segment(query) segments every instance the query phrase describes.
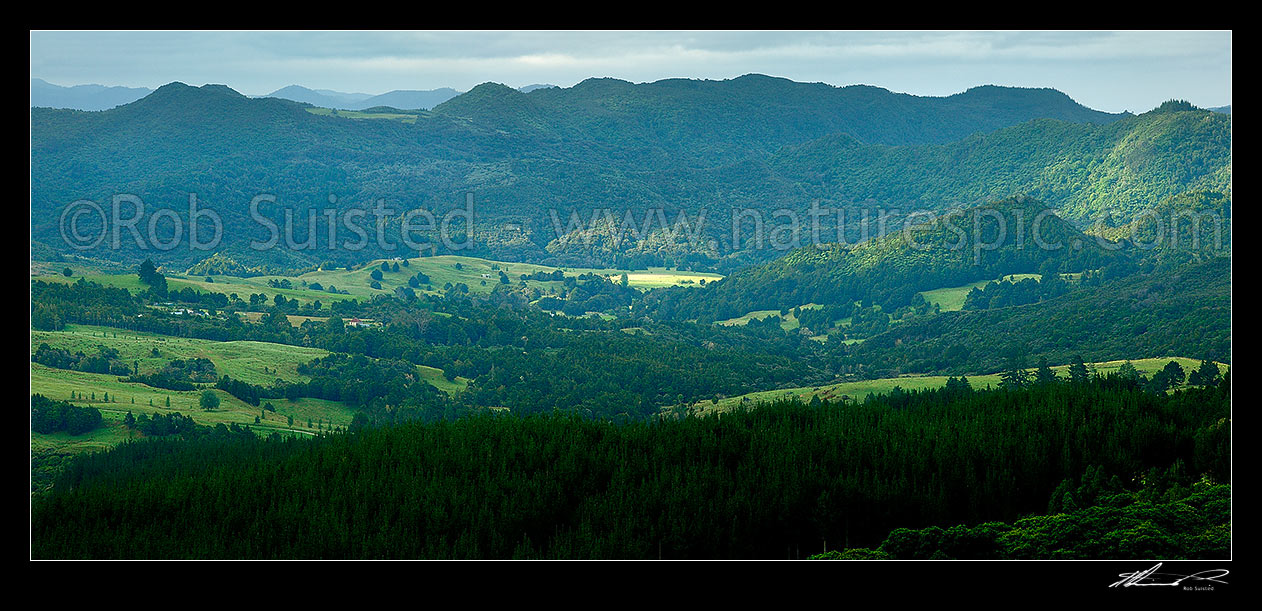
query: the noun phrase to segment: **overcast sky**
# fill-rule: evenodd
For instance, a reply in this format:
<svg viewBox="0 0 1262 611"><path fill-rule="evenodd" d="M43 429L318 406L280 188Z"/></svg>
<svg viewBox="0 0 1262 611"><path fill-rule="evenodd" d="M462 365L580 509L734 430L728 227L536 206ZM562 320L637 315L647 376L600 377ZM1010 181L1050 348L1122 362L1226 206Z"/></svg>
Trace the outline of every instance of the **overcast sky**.
<svg viewBox="0 0 1262 611"><path fill-rule="evenodd" d="M1057 88L1089 107L1112 112L1149 110L1167 99L1181 98L1203 107L1231 104L1231 31L1019 32L536 32L305 32L30 32L30 75L59 85L96 84L154 88L169 82L225 84L247 95L262 95L293 83L316 89L375 94L397 89L468 88L488 80L518 87L539 82L569 87L588 77L614 77L638 83L670 78L729 79L751 72L832 85L867 84L918 95L946 96L982 84Z"/></svg>

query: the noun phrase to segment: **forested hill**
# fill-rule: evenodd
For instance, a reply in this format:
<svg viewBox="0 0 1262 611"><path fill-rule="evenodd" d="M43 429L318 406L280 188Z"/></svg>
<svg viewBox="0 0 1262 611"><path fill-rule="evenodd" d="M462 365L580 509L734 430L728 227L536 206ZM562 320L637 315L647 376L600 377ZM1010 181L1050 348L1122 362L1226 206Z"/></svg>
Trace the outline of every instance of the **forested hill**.
<svg viewBox="0 0 1262 611"><path fill-rule="evenodd" d="M357 119L321 115L298 103L277 99L250 99L222 86L167 85L139 101L100 113L32 108L32 238L57 250L66 251L57 223L64 206L86 197L102 203L120 192L142 197L149 213L164 207L186 216L190 192L223 217L226 238L218 250L246 264L301 268L329 260L348 263L400 253L328 251L321 230L314 250L253 251L246 245L269 234L247 215L250 198L265 193L277 196L277 208L263 211L281 223L280 207L295 207L300 221L310 206L370 209L380 197L397 211L419 207L442 213L461 205L470 191L478 203L477 251L460 253L507 260L608 266L620 258L648 266L678 263L730 270L747 260L766 260L779 253L747 252L734 258L726 210L804 210L816 199L836 209L870 203L906 209L972 205L1022 192L1032 194L1076 221L1110 205L1128 213L1194 187L1230 193L1230 115L1175 108L1121 119L1081 107L1056 91L983 87L945 98L920 98L869 87L834 87L752 76L721 82L675 80L637 85L604 78L526 93L485 83L431 111L394 118ZM705 231L717 248L659 254L630 239L619 252L594 252L561 240L548 212L577 213L586 223L593 211L606 208L635 215L660 207L672 221L678 212L711 212ZM186 268L208 255L184 247L161 253L136 248L125 239L121 251L99 247L84 254L134 263L149 257Z"/></svg>
<svg viewBox="0 0 1262 611"><path fill-rule="evenodd" d="M1031 363L1040 357L1054 363L1083 359L1094 362L1149 356L1184 355L1191 358L1231 362L1231 259L1222 257L1153 274L1139 274L1077 289L1041 303L976 311L945 312L935 316L913 319L852 347L848 355L857 363L872 364L871 371L967 374L1003 370L1017 353Z"/></svg>
<svg viewBox="0 0 1262 611"><path fill-rule="evenodd" d="M512 131L537 129L558 134L570 133L618 146L668 148L689 156L711 153L739 153L748 150L772 151L786 144L800 143L832 133L847 133L867 143L889 145L938 144L1040 118L1101 125L1125 116L1088 109L1057 90L985 86L947 97L920 97L862 85L839 87L752 74L725 81L670 79L640 84L609 78L590 78L570 88L547 88L527 93L489 82L434 108L435 114L467 118L479 126Z"/></svg>
<svg viewBox="0 0 1262 611"><path fill-rule="evenodd" d="M1123 256L1107 241L1087 236L1049 210L1044 203L1020 197L948 212L931 222L926 218L911 221L918 229L890 233L852 246L829 245L804 247L767 263L738 271L722 280L697 289L678 287L659 289L646 296L643 308L656 317L713 321L734 318L751 311L800 307L807 304L832 305L863 301L876 304L888 311L909 304L919 292L1023 273L1074 273L1103 268ZM1039 248L1040 241L1049 248Z"/></svg>
<svg viewBox="0 0 1262 611"><path fill-rule="evenodd" d="M1053 120L1037 120L983 134L977 134L943 146L886 147L863 142L847 134L837 134L784 150L771 161L774 173L783 180L802 185L807 194L829 201L870 201L902 208L937 208L944 202L979 202L1021 193L1052 204L1067 218L1077 221L1092 219L1106 210L1133 215L1171 196L1190 190L1214 190L1231 195L1231 116L1194 108L1163 108L1101 126Z"/></svg>
<svg viewBox="0 0 1262 611"><path fill-rule="evenodd" d="M1169 197L1161 201L1148 212L1135 218L1131 222L1113 227L1101 226L1093 229L1094 233L1115 240L1125 238L1142 248L1161 248L1191 252L1212 253L1216 255L1231 253L1231 199L1229 195L1213 191L1193 191Z"/></svg>

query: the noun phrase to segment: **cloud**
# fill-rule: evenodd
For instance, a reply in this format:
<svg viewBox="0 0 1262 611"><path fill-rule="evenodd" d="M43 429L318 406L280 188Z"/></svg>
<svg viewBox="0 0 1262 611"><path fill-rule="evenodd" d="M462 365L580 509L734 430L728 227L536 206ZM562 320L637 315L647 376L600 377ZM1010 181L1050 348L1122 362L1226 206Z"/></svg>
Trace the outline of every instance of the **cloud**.
<svg viewBox="0 0 1262 611"><path fill-rule="evenodd" d="M516 86L543 81L567 87L591 76L608 76L639 82L675 77L719 79L757 72L794 79L843 85L861 82L917 94L944 95L986 83L1055 87L1105 110L1156 106L1166 91L1176 91L1186 98L1203 97L1200 103L1230 103L1232 32L1011 32L905 32L602 31L260 32L31 32L31 75L61 84L91 83L155 87L170 81L225 83L245 93L260 94L294 83L316 88L379 93L393 89L468 88L489 80Z"/></svg>

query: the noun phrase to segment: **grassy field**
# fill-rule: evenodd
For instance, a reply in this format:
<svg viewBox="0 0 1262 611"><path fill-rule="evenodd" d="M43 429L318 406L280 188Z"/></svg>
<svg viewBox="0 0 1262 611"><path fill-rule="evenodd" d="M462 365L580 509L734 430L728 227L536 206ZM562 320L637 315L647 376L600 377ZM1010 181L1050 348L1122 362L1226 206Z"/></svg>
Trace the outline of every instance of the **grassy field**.
<svg viewBox="0 0 1262 611"><path fill-rule="evenodd" d="M286 315L289 324L294 327L301 327L303 323L310 321L323 322L327 321L329 317L295 315ZM249 322L258 323L267 315L261 312L239 312L238 315L243 319ZM368 319L362 319L360 320L368 321Z"/></svg>
<svg viewBox="0 0 1262 611"><path fill-rule="evenodd" d="M939 304L940 311L958 311L962 309L967 294L974 288L981 288L993 280L985 280L961 286L937 289L920 293L929 304ZM1040 278L1040 274L1015 274L1002 277L1002 281L1016 282L1028 278Z"/></svg>
<svg viewBox="0 0 1262 611"><path fill-rule="evenodd" d="M62 331L31 331L31 346L32 354L42 342L51 347L92 354L100 345L117 350L123 362L137 365L141 374L157 372L172 359L206 358L214 363L218 373L256 385L269 385L278 379L288 382L304 382L310 379L297 372L298 366L329 354L324 349L251 341L234 341L222 342L191 338L181 338L95 326L69 325ZM450 394L464 389L469 381L460 377L448 382L440 369L417 365L419 376L439 389ZM152 351L156 348L160 356L154 357Z"/></svg>
<svg viewBox="0 0 1262 611"><path fill-rule="evenodd" d="M207 282L204 277L189 277L173 273L167 275L168 291L178 291L188 287L204 292L213 292L228 295L236 294L244 300L248 300L250 294L260 293L266 295L269 301L277 294L283 295L288 299L297 299L301 304L319 300L325 303L353 298L357 295L343 295L307 289L301 287L288 289L268 287L267 278L280 278L275 276L243 278L224 276L214 276L214 282ZM69 284L76 282L81 278L109 287L124 288L134 292L142 292L148 289L134 273L122 274L115 274L87 271L68 277L55 273L41 273L31 276L32 280Z"/></svg>
<svg viewBox="0 0 1262 611"><path fill-rule="evenodd" d="M31 364L30 392L82 406L96 407L102 412L106 425L85 435L73 436L63 433L47 435L31 432L31 451L64 454L104 449L135 437L135 433L120 424L127 411L135 414L180 413L203 425L235 424L248 426L260 434L275 432L311 435L331 425L341 428L349 425L356 410L343 403L313 398L270 400L275 412L252 406L220 390L214 390L221 402L217 409L210 411L201 410L199 402L201 389L181 392L155 388L136 383L121 382L117 376L62 370ZM438 369L418 366L423 378L447 393L463 389L468 382L460 377L449 383ZM110 402L104 401L107 392Z"/></svg>
<svg viewBox="0 0 1262 611"><path fill-rule="evenodd" d="M271 400L275 413L248 404L222 391L215 390L221 401L220 408L206 412L199 407L200 390L180 392L120 381L118 376L54 369L32 362L30 376L30 393L100 408L107 421L120 420L128 410L134 414L179 412L204 425L237 423L251 426L261 432L291 430L287 418L294 417L293 431L307 435L316 431L320 422L341 427L348 426L355 410L344 403L312 398ZM142 374L156 372L173 359L207 358L214 363L218 373L253 384L268 385L278 379L290 382L310 380L296 371L299 365L329 354L322 349L249 341L220 342L188 338L180 338L94 326L72 325L59 332L31 331L31 353L42 343L73 352L93 353L101 345L117 350L123 362L136 365ZM82 436L32 434L32 448L58 452L90 450L114 445L129 437L130 431L109 426ZM420 378L449 394L464 390L469 380L458 377L449 382L439 368L416 366ZM258 425L253 424L256 415L262 419ZM318 426L308 429L309 420ZM104 401L107 392L111 402ZM155 348L160 356L152 356Z"/></svg>
<svg viewBox="0 0 1262 611"><path fill-rule="evenodd" d="M220 342L200 339L172 337L105 327L69 325L62 331L31 331L31 354L41 343L75 352L94 353L99 345L118 350L121 360L129 365L138 365L141 374L157 372L173 359L206 358L213 362L218 373L253 384L266 385L280 379L288 382L308 380L296 372L299 365L327 355L327 351L315 348L249 341ZM159 356L153 356L153 349L158 349Z"/></svg>
<svg viewBox="0 0 1262 611"><path fill-rule="evenodd" d="M309 113L322 116L334 116L352 119L376 119L399 120L405 123L415 123L419 114L413 113L369 113L357 111L339 110L318 107L306 108Z"/></svg>
<svg viewBox="0 0 1262 611"><path fill-rule="evenodd" d="M774 317L779 319L781 328L787 331L797 330L801 325L799 321L791 309L787 314L782 316L779 310L762 310L750 312L742 316L722 321L717 321L715 324L727 326L742 326L756 319L760 320L769 317ZM814 309L822 307L818 304L806 304L799 307L803 309Z"/></svg>
<svg viewBox="0 0 1262 611"><path fill-rule="evenodd" d="M263 416L261 425L277 428L288 428L287 417L293 415L296 428L300 421L304 426L308 418L318 419L341 426L349 425L353 413L350 407L337 402L307 398L291 401L280 399L271 401L276 408L277 412L266 412L260 407L254 407L220 390L213 390L221 400L219 408L211 411L201 410L199 403L201 389L190 391L174 391L150 387L139 383L121 382L117 376L56 369L33 363L30 376L30 392L79 405L89 405L121 414L130 411L134 414L178 412L191 417L200 424L212 425L221 423L254 424L254 416ZM104 399L107 392L111 400L107 403Z"/></svg>
<svg viewBox="0 0 1262 611"><path fill-rule="evenodd" d="M139 433L124 426L122 422L125 413L102 410L102 427L80 435L73 435L63 432L48 434L31 433L31 453L71 454L108 449L128 440L141 438Z"/></svg>
<svg viewBox="0 0 1262 611"><path fill-rule="evenodd" d="M450 395L464 390L468 385L468 379L458 376L455 377L450 381L445 378L443 370L436 368L422 365L418 365L417 368L421 378L442 391Z"/></svg>
<svg viewBox="0 0 1262 611"><path fill-rule="evenodd" d="M701 281L710 282L722 279L722 275L699 272L684 272L662 268L650 268L646 270L626 272L628 278L628 286L639 289L647 289L674 286L699 286ZM618 280L623 271L602 269L584 269L575 271L575 273L584 273L591 272Z"/></svg>
<svg viewBox="0 0 1262 611"><path fill-rule="evenodd" d="M405 268L400 261L378 259L358 269L317 270L296 276L272 276L240 277L216 275L208 282L206 276L190 276L164 269L170 291L189 287L205 292L215 292L247 299L251 294L264 294L270 302L277 294L304 304L319 300L324 303L355 298L362 300L381 294L391 295L397 287L409 286L408 279L420 272L428 276L432 284L415 289L420 293L441 292L444 285L464 283L474 294L489 294L499 282L499 273L502 269L514 284L519 283L521 274L548 273L561 269L567 276L593 273L617 279L625 272L628 277L628 286L642 290L676 285L693 286L721 279L722 275L696 272L687 272L658 268L634 271L583 268L557 268L533 264L501 262L477 258L452 255L411 258ZM66 277L50 266L32 267L32 280L72 283L82 278L108 286L140 291L147 289L135 274L116 274L102 273L80 265L72 265L73 277ZM379 270L383 261L391 265L400 264L399 272L383 271L379 290L371 287L373 270ZM529 280L526 285L546 291L561 289L562 282ZM292 288L278 288L267 285L272 280L289 280ZM330 285L348 294L328 292ZM320 290L309 288L318 283Z"/></svg>
<svg viewBox="0 0 1262 611"><path fill-rule="evenodd" d="M896 386L904 390L920 390L944 387L949 376L904 376L900 377L838 383L811 387L800 387L756 392L733 397L721 398L716 402L707 400L693 404L692 409L700 413L724 412L740 405L751 405L772 400L796 398L809 402L814 396L833 401L843 399L862 400L869 394L882 394L890 392ZM1131 362L1140 373L1149 376L1164 367L1171 360L1177 361L1186 373L1199 367L1200 361L1182 357L1164 357L1132 360ZM997 387L1001 382L1000 374L968 376L969 384L974 388ZM1126 362L1120 360L1087 364L1090 370L1103 375L1115 372ZM1068 378L1068 364L1050 367L1060 378ZM1220 369L1225 369L1226 365L1220 364Z"/></svg>

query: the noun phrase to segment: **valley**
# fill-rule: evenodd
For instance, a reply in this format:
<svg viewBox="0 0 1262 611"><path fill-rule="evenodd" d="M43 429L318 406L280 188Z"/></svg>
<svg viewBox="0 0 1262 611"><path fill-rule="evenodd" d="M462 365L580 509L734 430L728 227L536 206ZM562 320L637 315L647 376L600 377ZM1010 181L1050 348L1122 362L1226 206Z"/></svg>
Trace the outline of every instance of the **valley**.
<svg viewBox="0 0 1262 611"><path fill-rule="evenodd" d="M29 303L31 559L842 559L862 568L877 560L1231 560L1234 369L1231 112L1176 99L1100 110L1055 87L970 84L941 95L750 74L717 78L538 77L518 83L293 84L279 83L61 87L32 76ZM576 56L532 52L513 65L526 68ZM395 65L427 65L377 58L359 66L365 76ZM395 31L373 44L430 41ZM1023 36L985 49L1036 44Z"/></svg>

